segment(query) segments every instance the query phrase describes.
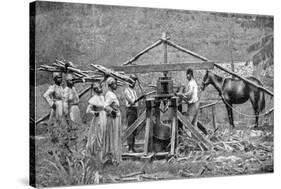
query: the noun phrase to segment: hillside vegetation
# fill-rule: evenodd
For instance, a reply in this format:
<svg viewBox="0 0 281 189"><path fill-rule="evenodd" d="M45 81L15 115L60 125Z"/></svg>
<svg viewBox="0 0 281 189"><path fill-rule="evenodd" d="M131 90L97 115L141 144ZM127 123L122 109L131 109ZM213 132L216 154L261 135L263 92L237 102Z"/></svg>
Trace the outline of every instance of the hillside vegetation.
<svg viewBox="0 0 281 189"><path fill-rule="evenodd" d="M92 63L104 65L119 65L133 56L138 52L156 41L160 37L162 32L166 31L170 34L171 40L184 47L200 54L211 60L222 62L228 62L232 59L236 61L245 61L249 59L250 54L246 51L250 45L259 40L264 36L273 33L273 17L267 16L246 15L191 11L127 7L64 3L38 2L36 12L36 65L38 66L44 63L51 63L57 58L63 58L73 62L83 69L88 69L91 62ZM157 64L162 62L163 55L161 45L142 57L138 60L137 64ZM168 58L168 62L181 62L194 60L192 58L172 48L168 48L169 53ZM40 85L50 81L47 73L37 72L38 79L37 84Z"/></svg>
<svg viewBox="0 0 281 189"><path fill-rule="evenodd" d="M64 3L38 2L36 10L36 60L36 68L43 64L51 63L57 58L62 58L74 62L80 69L90 69L90 63L100 64L105 66L112 65L119 65L132 57L145 48L153 43L161 37L161 33L166 31L170 34L171 40L182 46L206 57L211 60L222 62L230 62L231 60L245 62L251 58L252 53L247 51L248 47L262 38L262 37L273 33L273 17L267 16L247 15L191 11L127 7ZM267 67L256 65L240 63L236 65L235 70L244 76L255 75L268 85L273 91L273 64ZM37 71L37 85L36 94L37 108L39 116L48 111L48 107L41 96L47 86L41 84L48 84L52 81L49 73ZM160 64L163 60L162 46L160 45L141 57L137 62L139 64ZM170 63L191 61L196 59L172 48L168 46L168 62ZM140 75L142 85L146 90L148 85L154 85L160 73L150 73ZM173 72L172 75L176 84L180 82L185 82L184 72ZM204 98L216 98L217 94L210 86L203 95ZM202 81L204 71L197 71L195 74L198 82ZM81 89L85 85L77 85L77 89ZM217 70L213 70L217 73L227 75ZM231 65L226 65L229 69Z"/></svg>

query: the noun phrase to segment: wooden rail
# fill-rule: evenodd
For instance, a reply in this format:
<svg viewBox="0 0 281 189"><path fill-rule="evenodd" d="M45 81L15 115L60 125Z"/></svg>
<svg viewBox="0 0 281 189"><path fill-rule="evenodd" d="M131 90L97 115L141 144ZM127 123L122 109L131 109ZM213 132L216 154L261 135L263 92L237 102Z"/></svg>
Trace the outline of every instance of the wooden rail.
<svg viewBox="0 0 281 189"><path fill-rule="evenodd" d="M111 69L115 71L129 73L146 73L157 72L176 71L184 71L188 69L188 68L192 68L195 70L209 69L213 69L214 65L214 63L212 62L203 62L199 63L186 63L166 64L158 64L140 65L120 66L114 66L108 67Z"/></svg>

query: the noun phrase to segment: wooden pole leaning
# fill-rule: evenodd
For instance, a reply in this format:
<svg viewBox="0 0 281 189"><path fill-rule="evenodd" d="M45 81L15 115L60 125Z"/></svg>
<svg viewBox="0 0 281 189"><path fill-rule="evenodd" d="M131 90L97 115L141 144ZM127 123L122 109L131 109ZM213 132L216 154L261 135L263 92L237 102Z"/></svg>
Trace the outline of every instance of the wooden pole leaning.
<svg viewBox="0 0 281 189"><path fill-rule="evenodd" d="M261 86L256 84L249 80L231 71L217 64L214 64L214 66L232 75L233 75L238 78L251 85L263 91L271 96L274 96L273 92Z"/></svg>
<svg viewBox="0 0 281 189"><path fill-rule="evenodd" d="M147 99L146 102L146 120L145 133L144 150L144 155L147 156L149 151L150 150L152 149L153 137L153 126L151 124L152 111L153 103L153 99Z"/></svg>
<svg viewBox="0 0 281 189"><path fill-rule="evenodd" d="M178 135L178 124L177 111L177 107L178 99L177 97L173 97L171 100L172 116L172 121L171 138L171 142L170 155L175 155L176 149L178 143L177 139Z"/></svg>

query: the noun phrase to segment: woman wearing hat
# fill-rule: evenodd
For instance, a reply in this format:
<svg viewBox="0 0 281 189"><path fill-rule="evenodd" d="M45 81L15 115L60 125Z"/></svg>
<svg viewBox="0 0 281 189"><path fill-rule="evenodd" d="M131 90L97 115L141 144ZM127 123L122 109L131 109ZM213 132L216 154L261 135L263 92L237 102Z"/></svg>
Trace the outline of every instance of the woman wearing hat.
<svg viewBox="0 0 281 189"><path fill-rule="evenodd" d="M79 101L79 97L77 92L74 86L72 74L68 74L65 76L66 86L64 90L64 111L65 115L69 116L70 120L76 123L80 123L82 122L81 119L79 105L78 107Z"/></svg>
<svg viewBox="0 0 281 189"><path fill-rule="evenodd" d="M117 82L115 78L109 77L106 82L108 89L105 95L105 102L104 106L106 113L107 117L106 126L106 137L105 150L106 154L105 154L107 158L112 158L113 163L119 164L121 160L121 152L122 148L121 143L121 118L119 101L115 93L115 92L117 88Z"/></svg>
<svg viewBox="0 0 281 189"><path fill-rule="evenodd" d="M43 95L44 98L50 107L51 109L49 119L49 123L47 124L51 125L56 121L61 121L63 114L63 100L64 94L63 96L64 91L61 85L62 83L62 74L59 72L54 72L53 74L53 78L54 84L50 86L49 87L45 93Z"/></svg>
<svg viewBox="0 0 281 189"><path fill-rule="evenodd" d="M106 113L104 110L105 99L103 94L101 93L103 92L100 83L94 83L93 87L94 93L94 94L90 99L88 102L89 104L87 108L86 112L92 114L93 116L89 130L88 135L88 140L86 145L86 149L89 154L97 156L101 161L103 158L105 147L105 141Z"/></svg>

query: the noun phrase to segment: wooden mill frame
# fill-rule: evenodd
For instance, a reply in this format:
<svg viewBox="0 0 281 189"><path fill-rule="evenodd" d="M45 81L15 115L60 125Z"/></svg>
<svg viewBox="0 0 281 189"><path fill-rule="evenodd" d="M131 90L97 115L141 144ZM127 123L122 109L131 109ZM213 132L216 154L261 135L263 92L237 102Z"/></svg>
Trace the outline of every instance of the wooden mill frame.
<svg viewBox="0 0 281 189"><path fill-rule="evenodd" d="M165 77L169 71L181 71L186 70L189 68L193 68L194 70L203 69L213 69L215 63L208 60L208 59L196 53L182 47L171 41L165 32L161 35L163 36L153 44L145 49L129 60L123 63L122 66L115 66L109 67L116 71L122 71L126 73L138 73L159 72L163 72ZM175 155L177 145L178 125L178 120L181 122L185 130L187 130L191 133L193 138L197 140L200 147L205 150L211 149L213 147L212 143L201 134L198 129L191 124L182 113L178 111L178 97L172 97L170 100L170 107L172 110L172 114L171 121L172 119L171 134L171 147L169 153L157 153L153 155ZM146 109L130 127L126 129L122 139L123 142L139 127L145 122L145 130L144 149L144 153L138 153L133 155L147 157L151 151L152 147L153 139L153 128L151 124L153 108L157 119L157 115L160 115L160 111L159 106L161 100L157 99L146 99ZM151 65L129 65L134 62L141 56L160 44L164 45L163 46L163 64ZM168 58L167 45L175 48L178 50L188 54L201 61L195 62L168 64ZM159 120L156 119L156 124L159 124ZM126 155L130 156L130 154L123 154Z"/></svg>

